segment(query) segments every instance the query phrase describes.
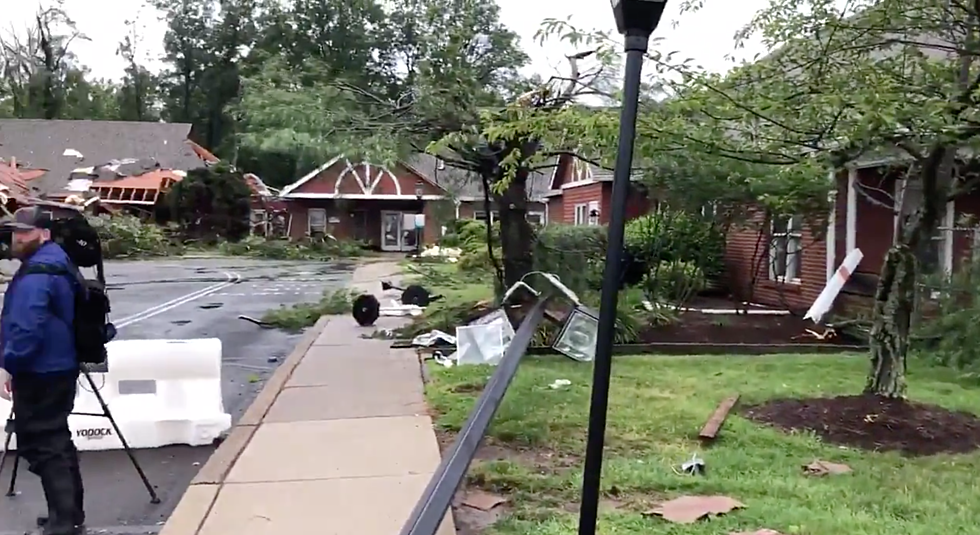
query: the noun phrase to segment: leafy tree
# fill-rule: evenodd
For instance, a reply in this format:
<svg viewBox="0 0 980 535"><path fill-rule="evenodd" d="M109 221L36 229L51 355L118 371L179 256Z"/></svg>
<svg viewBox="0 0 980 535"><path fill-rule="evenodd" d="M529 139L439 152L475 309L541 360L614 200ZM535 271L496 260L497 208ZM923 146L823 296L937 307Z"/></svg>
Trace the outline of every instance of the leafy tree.
<svg viewBox="0 0 980 535"><path fill-rule="evenodd" d="M158 98L158 91L159 81L156 75L148 70L141 62L143 58L142 43L142 30L138 19L125 21L128 33L119 44L116 54L126 60L125 76L121 85L116 93L119 112L119 119L129 121L159 121Z"/></svg>
<svg viewBox="0 0 980 535"><path fill-rule="evenodd" d="M853 0L842 6L831 0L771 0L736 37L736 47L758 35L772 52L764 58L721 76L701 72L667 54L650 53L649 63L665 82L667 101L646 106L640 120L637 151L642 167L663 172L676 187L695 187L724 192L726 199L743 199L773 215L827 214L826 194L833 186L827 174L860 157L886 156L897 163L889 170L922 190L921 204L906 204L894 245L887 252L876 293L871 341L871 366L865 391L888 397L903 397L906 393L905 371L916 277L921 267L916 255L936 232L947 202L972 192L976 184L980 67L977 63L980 8L976 4L922 0ZM603 118L578 115L552 119L598 130L595 139L613 139ZM903 210L903 199L892 199L885 205L896 212ZM684 9L699 10L701 1L688 1ZM869 196L865 186L858 193Z"/></svg>
<svg viewBox="0 0 980 535"><path fill-rule="evenodd" d="M241 173L224 163L214 167L197 169L188 172L187 177L174 185L168 193L166 199L171 220L180 224L186 233L194 238L210 240L221 237L235 242L249 233L251 191Z"/></svg>
<svg viewBox="0 0 980 535"><path fill-rule="evenodd" d="M68 17L63 8L63 1L59 0L48 7L39 9L32 24L20 32L11 32L0 38L0 99L5 102L11 116L25 118L72 118L85 113L90 103L87 97L89 92L84 70L78 63L69 46L77 39L88 39L76 29L74 21Z"/></svg>

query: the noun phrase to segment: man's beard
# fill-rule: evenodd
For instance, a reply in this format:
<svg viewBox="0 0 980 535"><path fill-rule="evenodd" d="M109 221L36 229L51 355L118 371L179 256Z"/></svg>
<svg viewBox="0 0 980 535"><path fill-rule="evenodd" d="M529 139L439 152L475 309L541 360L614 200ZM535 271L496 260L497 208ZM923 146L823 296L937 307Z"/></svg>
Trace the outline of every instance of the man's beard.
<svg viewBox="0 0 980 535"><path fill-rule="evenodd" d="M24 241L13 244L12 249L12 253L15 258L22 260L26 259L33 255L38 250L42 244L42 240L38 239L33 239L28 241Z"/></svg>

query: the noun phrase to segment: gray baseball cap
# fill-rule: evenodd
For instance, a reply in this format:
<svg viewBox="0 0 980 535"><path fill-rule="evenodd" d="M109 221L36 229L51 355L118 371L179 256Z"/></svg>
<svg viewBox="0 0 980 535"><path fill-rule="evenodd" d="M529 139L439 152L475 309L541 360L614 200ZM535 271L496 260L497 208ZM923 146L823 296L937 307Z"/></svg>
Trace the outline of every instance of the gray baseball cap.
<svg viewBox="0 0 980 535"><path fill-rule="evenodd" d="M53 218L53 214L51 210L43 208L39 206L28 206L16 210L13 215L3 218L0 222L0 227L16 230L32 230L38 228L49 228Z"/></svg>

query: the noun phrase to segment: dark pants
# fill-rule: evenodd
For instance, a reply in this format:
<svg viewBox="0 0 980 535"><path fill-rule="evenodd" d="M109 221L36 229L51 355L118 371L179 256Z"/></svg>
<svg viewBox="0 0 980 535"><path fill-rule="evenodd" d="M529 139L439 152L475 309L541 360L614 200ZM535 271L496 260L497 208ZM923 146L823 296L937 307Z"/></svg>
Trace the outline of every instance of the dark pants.
<svg viewBox="0 0 980 535"><path fill-rule="evenodd" d="M68 417L73 409L77 385L78 372L47 374L18 374L12 379L13 393L14 421L18 455L27 461L31 472L39 476L48 506L48 519L44 527L44 533L51 535L68 535L76 532L75 526L84 525L83 488L77 451L74 445L68 423Z"/></svg>

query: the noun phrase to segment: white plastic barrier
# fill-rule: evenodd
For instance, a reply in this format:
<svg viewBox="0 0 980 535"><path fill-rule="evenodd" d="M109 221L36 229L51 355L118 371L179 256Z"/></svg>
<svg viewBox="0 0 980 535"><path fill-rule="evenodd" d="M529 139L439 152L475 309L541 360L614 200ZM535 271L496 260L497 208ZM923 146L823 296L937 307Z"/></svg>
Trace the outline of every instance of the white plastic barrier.
<svg viewBox="0 0 980 535"><path fill-rule="evenodd" d="M195 339L191 340L124 340L111 342L108 346L108 373L90 373L92 378L129 445L134 448L154 448L173 444L208 445L231 427L231 416L224 411L221 393L221 367L222 345L219 339ZM100 415L103 411L88 380L81 376L74 411L68 421L78 450L101 450L122 449L122 444L108 419ZM0 398L0 418L5 418L11 411L10 403Z"/></svg>

